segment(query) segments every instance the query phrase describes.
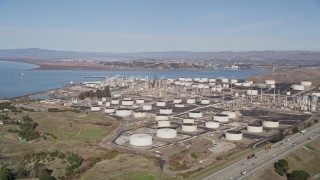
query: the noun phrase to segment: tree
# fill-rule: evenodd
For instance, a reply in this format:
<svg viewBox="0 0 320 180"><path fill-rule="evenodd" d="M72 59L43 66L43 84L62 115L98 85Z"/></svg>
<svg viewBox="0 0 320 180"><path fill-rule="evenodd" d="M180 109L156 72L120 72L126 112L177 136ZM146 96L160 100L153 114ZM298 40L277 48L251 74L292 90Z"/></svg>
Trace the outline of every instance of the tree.
<svg viewBox="0 0 320 180"><path fill-rule="evenodd" d="M45 170L46 172L46 169L45 164L41 163L40 163L36 161L34 165L34 169L36 176L40 176Z"/></svg>
<svg viewBox="0 0 320 180"><path fill-rule="evenodd" d="M274 163L275 171L276 172L280 175L282 176L286 174L287 174L287 173L289 169L288 162L286 160L282 159L278 160L280 161Z"/></svg>
<svg viewBox="0 0 320 180"><path fill-rule="evenodd" d="M306 180L311 177L310 176L307 172L306 172L303 170L296 170L292 171L289 175L288 173L288 180Z"/></svg>
<svg viewBox="0 0 320 180"><path fill-rule="evenodd" d="M11 169L7 168L6 166L2 166L0 170L0 179L3 180L13 180L14 178L14 174Z"/></svg>
<svg viewBox="0 0 320 180"><path fill-rule="evenodd" d="M298 127L294 127L292 131L294 133L298 133L299 132L299 128Z"/></svg>
<svg viewBox="0 0 320 180"><path fill-rule="evenodd" d="M314 119L314 123L318 123L319 121L317 118L315 121Z"/></svg>
<svg viewBox="0 0 320 180"><path fill-rule="evenodd" d="M40 180L54 180L56 179L52 176L51 175L48 171L44 171L44 173L43 171L39 177Z"/></svg>
<svg viewBox="0 0 320 180"><path fill-rule="evenodd" d="M275 143L283 140L285 136L283 132L282 132L278 134L273 137L271 141L273 143Z"/></svg>

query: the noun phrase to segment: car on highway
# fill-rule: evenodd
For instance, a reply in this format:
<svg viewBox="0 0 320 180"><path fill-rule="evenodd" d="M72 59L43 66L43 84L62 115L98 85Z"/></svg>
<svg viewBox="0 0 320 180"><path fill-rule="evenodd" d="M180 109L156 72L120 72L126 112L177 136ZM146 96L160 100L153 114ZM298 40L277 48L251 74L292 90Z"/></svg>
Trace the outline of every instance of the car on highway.
<svg viewBox="0 0 320 180"><path fill-rule="evenodd" d="M246 173L246 171L241 172L242 175L245 175Z"/></svg>

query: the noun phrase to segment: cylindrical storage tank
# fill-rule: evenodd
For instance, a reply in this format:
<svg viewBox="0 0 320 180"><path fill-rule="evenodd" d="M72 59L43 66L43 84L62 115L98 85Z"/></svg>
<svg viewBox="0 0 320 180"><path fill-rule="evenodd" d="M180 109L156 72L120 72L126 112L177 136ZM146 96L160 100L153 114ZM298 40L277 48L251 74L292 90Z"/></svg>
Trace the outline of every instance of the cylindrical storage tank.
<svg viewBox="0 0 320 180"><path fill-rule="evenodd" d="M232 79L231 78L230 83L234 84L238 82L238 80L236 79Z"/></svg>
<svg viewBox="0 0 320 180"><path fill-rule="evenodd" d="M150 104L144 104L142 109L145 110L152 110L152 105Z"/></svg>
<svg viewBox="0 0 320 180"><path fill-rule="evenodd" d="M243 82L242 85L244 87L250 87L251 85L251 84L247 82Z"/></svg>
<svg viewBox="0 0 320 180"><path fill-rule="evenodd" d="M164 114L168 115L173 113L173 109L171 108L160 108L159 112L160 114Z"/></svg>
<svg viewBox="0 0 320 180"><path fill-rule="evenodd" d="M107 107L111 106L111 102L110 101L106 101L105 104L106 108Z"/></svg>
<svg viewBox="0 0 320 180"><path fill-rule="evenodd" d="M185 81L186 78L185 77L181 77L177 80L181 81Z"/></svg>
<svg viewBox="0 0 320 180"><path fill-rule="evenodd" d="M190 111L189 113L189 117L192 118L202 118L203 117L203 113L200 111Z"/></svg>
<svg viewBox="0 0 320 180"><path fill-rule="evenodd" d="M286 93L287 96L290 96L291 94L290 90L289 92L288 90Z"/></svg>
<svg viewBox="0 0 320 180"><path fill-rule="evenodd" d="M195 83L196 82L199 82L200 80L200 78L194 78Z"/></svg>
<svg viewBox="0 0 320 180"><path fill-rule="evenodd" d="M114 113L115 111L115 109L113 108L107 108L103 111L106 113Z"/></svg>
<svg viewBox="0 0 320 180"><path fill-rule="evenodd" d="M182 108L186 106L183 104L175 104L175 107Z"/></svg>
<svg viewBox="0 0 320 180"><path fill-rule="evenodd" d="M222 88L221 87L217 87L216 90L218 92L222 92Z"/></svg>
<svg viewBox="0 0 320 180"><path fill-rule="evenodd" d="M247 131L253 133L259 133L263 132L263 126L260 124L249 124L247 127Z"/></svg>
<svg viewBox="0 0 320 180"><path fill-rule="evenodd" d="M208 99L202 99L201 102L201 104L206 104L204 105L210 104L210 100Z"/></svg>
<svg viewBox="0 0 320 180"><path fill-rule="evenodd" d="M254 82L252 81L245 81L248 83L252 85Z"/></svg>
<svg viewBox="0 0 320 180"><path fill-rule="evenodd" d="M216 114L213 118L214 121L217 121L222 123L229 122L229 115L223 114Z"/></svg>
<svg viewBox="0 0 320 180"><path fill-rule="evenodd" d="M229 84L223 84L222 87L225 88L229 88L230 87Z"/></svg>
<svg viewBox="0 0 320 180"><path fill-rule="evenodd" d="M107 98L105 97L103 97L102 100L104 102L106 102Z"/></svg>
<svg viewBox="0 0 320 180"><path fill-rule="evenodd" d="M111 104L116 105L120 104L120 103L119 99L112 99L111 102Z"/></svg>
<svg viewBox="0 0 320 180"><path fill-rule="evenodd" d="M215 82L211 82L210 81L209 86L215 86L217 84Z"/></svg>
<svg viewBox="0 0 320 180"><path fill-rule="evenodd" d="M209 121L205 122L205 127L209 128L214 129L219 127L219 122L217 121Z"/></svg>
<svg viewBox="0 0 320 180"><path fill-rule="evenodd" d="M204 84L198 84L198 86L197 84L198 88L203 88L204 86Z"/></svg>
<svg viewBox="0 0 320 180"><path fill-rule="evenodd" d="M216 79L209 79L209 82L216 82Z"/></svg>
<svg viewBox="0 0 320 180"><path fill-rule="evenodd" d="M133 106L134 105L134 101L132 100L122 100L122 105L125 106Z"/></svg>
<svg viewBox="0 0 320 180"><path fill-rule="evenodd" d="M174 128L162 127L164 128L158 128L157 131L156 136L160 138L176 138L177 136L177 130Z"/></svg>
<svg viewBox="0 0 320 180"><path fill-rule="evenodd" d="M201 81L206 82L210 81L209 80L208 78L201 78Z"/></svg>
<svg viewBox="0 0 320 180"><path fill-rule="evenodd" d="M254 96L258 95L258 90L247 90L247 95L251 95Z"/></svg>
<svg viewBox="0 0 320 180"><path fill-rule="evenodd" d="M242 86L242 83L238 83L240 82L236 83L235 82L235 86Z"/></svg>
<svg viewBox="0 0 320 180"><path fill-rule="evenodd" d="M193 132L197 131L197 124L193 123L183 123L182 126L182 131L187 132Z"/></svg>
<svg viewBox="0 0 320 180"><path fill-rule="evenodd" d="M312 84L312 82L310 81L302 81L301 80L300 85L307 86L309 86L309 88Z"/></svg>
<svg viewBox="0 0 320 180"><path fill-rule="evenodd" d="M259 88L267 88L267 85L265 84L263 84L259 83L261 84L256 84L256 87Z"/></svg>
<svg viewBox="0 0 320 180"><path fill-rule="evenodd" d="M165 120L169 120L169 117L166 115L161 114L157 114L155 117L155 120L158 121Z"/></svg>
<svg viewBox="0 0 320 180"><path fill-rule="evenodd" d="M175 104L181 103L182 101L182 99L174 99L173 102Z"/></svg>
<svg viewBox="0 0 320 180"><path fill-rule="evenodd" d="M224 83L228 83L230 81L228 79L224 78L220 80L222 81L220 82Z"/></svg>
<svg viewBox="0 0 320 180"><path fill-rule="evenodd" d="M137 111L133 113L133 116L136 118L145 118L147 114L146 112L142 111Z"/></svg>
<svg viewBox="0 0 320 180"><path fill-rule="evenodd" d="M130 135L130 145L137 146L151 146L152 144L152 136L149 134L134 134Z"/></svg>
<svg viewBox="0 0 320 180"><path fill-rule="evenodd" d="M183 119L183 123L194 123L195 122L194 119Z"/></svg>
<svg viewBox="0 0 320 180"><path fill-rule="evenodd" d="M137 99L136 102L136 104L144 104L144 99Z"/></svg>
<svg viewBox="0 0 320 180"><path fill-rule="evenodd" d="M193 86L192 85L192 83L190 82L185 82L184 86L189 87Z"/></svg>
<svg viewBox="0 0 320 180"><path fill-rule="evenodd" d="M211 87L209 85L205 85L204 84L203 89L209 89Z"/></svg>
<svg viewBox="0 0 320 180"><path fill-rule="evenodd" d="M116 111L116 115L120 117L127 117L132 115L133 111L130 109L117 109Z"/></svg>
<svg viewBox="0 0 320 180"><path fill-rule="evenodd" d="M221 114L229 115L227 116L230 118L237 118L236 113L237 112L229 111L222 111Z"/></svg>
<svg viewBox="0 0 320 180"><path fill-rule="evenodd" d="M270 85L275 85L275 80L265 80L265 84Z"/></svg>
<svg viewBox="0 0 320 180"><path fill-rule="evenodd" d="M193 88L197 88L199 86L197 84L193 84L192 87Z"/></svg>
<svg viewBox="0 0 320 180"><path fill-rule="evenodd" d="M175 81L174 84L176 85L180 85L180 81Z"/></svg>
<svg viewBox="0 0 320 180"><path fill-rule="evenodd" d="M238 131L229 131L225 133L225 136L226 140L235 141L237 141L242 140L243 134L242 132Z"/></svg>
<svg viewBox="0 0 320 180"><path fill-rule="evenodd" d="M169 120L159 120L158 123L158 127L170 127L171 123Z"/></svg>
<svg viewBox="0 0 320 180"><path fill-rule="evenodd" d="M157 104L158 107L162 107L166 106L166 102L164 101L158 101Z"/></svg>
<svg viewBox="0 0 320 180"><path fill-rule="evenodd" d="M185 81L188 82L192 82L194 80L191 78L186 78Z"/></svg>
<svg viewBox="0 0 320 180"><path fill-rule="evenodd" d="M191 99L187 99L187 104L194 104L196 100L193 98L189 98Z"/></svg>
<svg viewBox="0 0 320 180"><path fill-rule="evenodd" d="M212 87L211 90L212 92L216 92L217 90L217 88L216 87Z"/></svg>
<svg viewBox="0 0 320 180"><path fill-rule="evenodd" d="M98 105L101 106L103 105L103 101L98 101Z"/></svg>
<svg viewBox="0 0 320 180"><path fill-rule="evenodd" d="M91 106L91 111L100 111L101 109L101 107L99 106Z"/></svg>
<svg viewBox="0 0 320 180"><path fill-rule="evenodd" d="M270 128L278 128L279 126L279 121L266 120L264 121L263 122L263 127Z"/></svg>
<svg viewBox="0 0 320 180"><path fill-rule="evenodd" d="M295 84L290 87L294 90L301 91L305 90L305 86L301 85L299 85Z"/></svg>

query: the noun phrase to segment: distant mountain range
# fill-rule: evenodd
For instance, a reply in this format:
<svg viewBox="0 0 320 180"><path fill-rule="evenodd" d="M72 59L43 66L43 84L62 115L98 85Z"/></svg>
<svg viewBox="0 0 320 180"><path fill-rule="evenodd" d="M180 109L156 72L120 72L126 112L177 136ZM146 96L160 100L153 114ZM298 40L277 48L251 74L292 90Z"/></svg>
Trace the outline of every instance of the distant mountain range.
<svg viewBox="0 0 320 180"><path fill-rule="evenodd" d="M27 49L0 49L0 59L12 59L53 60L70 59L103 60L129 60L162 59L171 59L200 60L220 59L237 60L303 60L320 61L320 52L308 51L259 51L237 52L230 51L212 52L195 52L183 51L161 52L151 52L129 53L114 53L92 52L61 51L43 49L35 48L29 48Z"/></svg>

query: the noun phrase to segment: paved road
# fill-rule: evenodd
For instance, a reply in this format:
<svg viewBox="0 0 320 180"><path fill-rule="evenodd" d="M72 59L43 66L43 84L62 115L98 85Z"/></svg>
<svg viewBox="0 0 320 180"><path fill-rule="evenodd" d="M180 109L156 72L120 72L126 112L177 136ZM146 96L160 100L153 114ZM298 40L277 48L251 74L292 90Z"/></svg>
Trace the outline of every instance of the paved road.
<svg viewBox="0 0 320 180"><path fill-rule="evenodd" d="M237 179L241 180L264 168L269 165L286 156L290 153L300 148L304 145L315 139L320 137L319 130L320 132L320 125L318 124L310 128L303 134L298 133L286 138L286 139L273 145L272 148L266 151L264 150L257 152L255 158L247 159L243 159L230 166L215 173L203 179L206 180L216 180L233 179ZM312 137L312 139L308 140L309 137ZM241 173L245 171L245 175ZM291 139L287 141L289 137Z"/></svg>

